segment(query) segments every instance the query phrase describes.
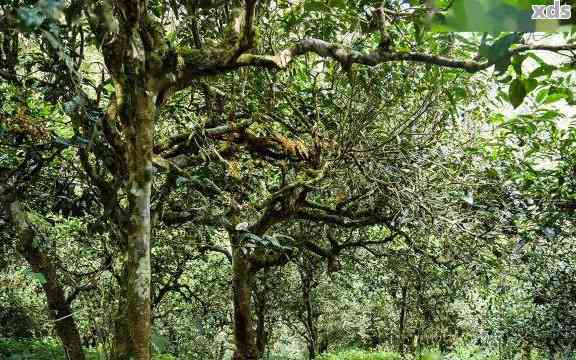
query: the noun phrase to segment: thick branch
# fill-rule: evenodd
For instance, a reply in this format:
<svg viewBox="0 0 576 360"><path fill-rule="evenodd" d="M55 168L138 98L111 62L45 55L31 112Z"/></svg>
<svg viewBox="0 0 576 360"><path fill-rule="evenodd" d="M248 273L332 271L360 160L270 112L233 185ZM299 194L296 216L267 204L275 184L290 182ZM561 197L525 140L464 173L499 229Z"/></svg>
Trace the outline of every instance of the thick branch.
<svg viewBox="0 0 576 360"><path fill-rule="evenodd" d="M237 68L236 64L239 57L247 51L254 47L256 36L256 32L254 26L255 12L257 0L245 0L244 12L234 11L232 16L224 32L224 38L222 43L218 46L209 48L207 47L200 49L179 49L177 56L177 63L182 64L174 69L169 67L164 72L174 74L173 80L163 85L169 87L175 86L176 89L180 89L190 86L195 78L202 76L219 74Z"/></svg>
<svg viewBox="0 0 576 360"><path fill-rule="evenodd" d="M262 269L268 268L285 265L289 262L290 258L290 253L286 251L277 252L270 254L265 255L261 254L251 259L251 267L254 271L258 271Z"/></svg>
<svg viewBox="0 0 576 360"><path fill-rule="evenodd" d="M329 258L333 257L333 253L331 249L326 249L321 247L317 244L311 241L307 240L303 241L302 242L302 246L309 251L321 257L329 259Z"/></svg>
<svg viewBox="0 0 576 360"><path fill-rule="evenodd" d="M208 251L217 252L222 254L227 258L230 263L232 263L232 256L230 252L227 249L213 245L207 245L199 248L200 251Z"/></svg>
<svg viewBox="0 0 576 360"><path fill-rule="evenodd" d="M273 56L264 56L248 54L241 55L237 62L237 66L260 66L278 69L284 69L297 57L309 53L315 53L322 57L334 59L344 65L359 64L370 66L374 66L385 62L402 61L416 62L452 68L457 68L472 72L477 72L488 68L500 60L526 51L541 50L557 52L559 51L576 50L576 44L570 44L557 46L549 45L522 45L510 50L500 58L492 61L483 61L452 59L444 56L413 52L402 52L388 51L380 48L366 53L354 50L344 46L313 38L308 38L300 41L294 46Z"/></svg>

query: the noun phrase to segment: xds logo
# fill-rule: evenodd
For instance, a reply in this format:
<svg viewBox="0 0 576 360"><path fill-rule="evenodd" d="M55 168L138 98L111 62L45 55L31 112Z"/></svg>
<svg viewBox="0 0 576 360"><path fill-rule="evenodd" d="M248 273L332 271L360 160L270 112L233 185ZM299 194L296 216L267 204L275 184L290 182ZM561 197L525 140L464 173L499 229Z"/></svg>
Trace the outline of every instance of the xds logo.
<svg viewBox="0 0 576 360"><path fill-rule="evenodd" d="M544 19L571 19L571 5L561 5L561 0L554 0L554 5L532 5L533 14L531 18L535 20Z"/></svg>

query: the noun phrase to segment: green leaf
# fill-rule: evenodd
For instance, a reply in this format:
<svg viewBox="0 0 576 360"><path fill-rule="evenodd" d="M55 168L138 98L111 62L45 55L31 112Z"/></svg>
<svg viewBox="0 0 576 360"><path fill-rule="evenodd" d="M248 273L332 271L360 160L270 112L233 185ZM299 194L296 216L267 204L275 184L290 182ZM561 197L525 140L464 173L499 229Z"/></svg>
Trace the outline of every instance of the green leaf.
<svg viewBox="0 0 576 360"><path fill-rule="evenodd" d="M527 56L516 56L512 61L512 65L517 75L520 76L522 75L522 64L526 57Z"/></svg>
<svg viewBox="0 0 576 360"><path fill-rule="evenodd" d="M551 94L546 97L543 103L546 104L554 103L563 99L566 98L566 95L561 93L553 93L555 94Z"/></svg>
<svg viewBox="0 0 576 360"><path fill-rule="evenodd" d="M527 92L523 81L519 79L515 79L510 85L509 91L509 95L510 103L516 108L521 105L523 101L527 94Z"/></svg>
<svg viewBox="0 0 576 360"><path fill-rule="evenodd" d="M556 69L556 67L546 64L540 66L533 71L528 75L532 78L535 78L545 76L550 76L555 69Z"/></svg>
<svg viewBox="0 0 576 360"><path fill-rule="evenodd" d="M25 32L30 32L35 30L42 25L46 18L40 9L36 8L19 8L17 12L20 28Z"/></svg>
<svg viewBox="0 0 576 360"><path fill-rule="evenodd" d="M538 86L538 82L536 79L528 78L523 81L524 85L524 87L526 90L526 94L528 94Z"/></svg>
<svg viewBox="0 0 576 360"><path fill-rule="evenodd" d="M531 52L527 54L527 57L529 57L536 61L538 64L542 66L547 65L545 61L540 57L534 53L532 52Z"/></svg>
<svg viewBox="0 0 576 360"><path fill-rule="evenodd" d="M47 281L45 275L42 273L33 273L33 276L36 281L41 285L44 285Z"/></svg>
<svg viewBox="0 0 576 360"><path fill-rule="evenodd" d="M326 9L326 5L323 1L313 0L309 0L304 3L304 7L305 11L322 11Z"/></svg>
<svg viewBox="0 0 576 360"><path fill-rule="evenodd" d="M521 35L518 33L513 33L505 36L495 41L492 46L489 47L486 55L489 61L495 61L506 55L511 45L518 42L521 38ZM516 61L520 61L515 59L514 59Z"/></svg>
<svg viewBox="0 0 576 360"><path fill-rule="evenodd" d="M538 92L535 98L536 102L541 103L543 103L548 96L548 89L543 89L539 91Z"/></svg>
<svg viewBox="0 0 576 360"><path fill-rule="evenodd" d="M505 73L507 71L508 67L511 63L509 58L505 57L495 62L495 69L496 73L500 75Z"/></svg>
<svg viewBox="0 0 576 360"><path fill-rule="evenodd" d="M454 97L462 99L466 98L466 89L465 89L461 87L458 87L454 89Z"/></svg>
<svg viewBox="0 0 576 360"><path fill-rule="evenodd" d="M151 335L151 341L153 349L155 352L160 353L165 352L169 347L170 342L168 338L154 331Z"/></svg>
<svg viewBox="0 0 576 360"><path fill-rule="evenodd" d="M562 88L552 87L549 90L549 94L547 98L544 100L544 104L549 104L560 100L565 99L568 101L571 101L573 97L572 91L566 88Z"/></svg>

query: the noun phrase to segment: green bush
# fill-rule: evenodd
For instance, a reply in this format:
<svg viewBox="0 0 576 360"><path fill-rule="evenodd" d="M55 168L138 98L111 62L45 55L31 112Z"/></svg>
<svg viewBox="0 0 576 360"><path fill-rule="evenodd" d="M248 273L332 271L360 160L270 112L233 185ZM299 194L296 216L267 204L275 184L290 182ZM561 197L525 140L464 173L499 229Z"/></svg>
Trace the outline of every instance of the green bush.
<svg viewBox="0 0 576 360"><path fill-rule="evenodd" d="M17 360L43 360L64 359L64 354L60 346L57 342L49 340L24 340L4 339L0 339L0 359Z"/></svg>
<svg viewBox="0 0 576 360"><path fill-rule="evenodd" d="M351 350L347 351L341 352L334 354L325 354L318 357L318 360L399 360L402 358L399 354L391 352L371 352L356 350Z"/></svg>
<svg viewBox="0 0 576 360"><path fill-rule="evenodd" d="M442 360L443 356L439 353L441 352L433 351L424 351L416 355L416 360Z"/></svg>
<svg viewBox="0 0 576 360"><path fill-rule="evenodd" d="M36 325L31 317L27 315L26 311L23 307L13 304L7 303L9 304L0 304L0 324L10 324L10 326L0 326L0 337L7 338L31 339L34 335L34 330Z"/></svg>
<svg viewBox="0 0 576 360"><path fill-rule="evenodd" d="M0 359L5 360L64 360L65 358L63 350L59 342L53 339L41 340L27 340L5 339L0 339ZM91 349L85 350L87 360L96 360L105 359L106 357ZM176 358L168 354L155 354L152 360L175 360Z"/></svg>
<svg viewBox="0 0 576 360"><path fill-rule="evenodd" d="M462 359L471 360L495 360L499 357L495 354L491 354L483 350L476 346L458 346L453 353L449 354L446 358L448 360L458 360Z"/></svg>

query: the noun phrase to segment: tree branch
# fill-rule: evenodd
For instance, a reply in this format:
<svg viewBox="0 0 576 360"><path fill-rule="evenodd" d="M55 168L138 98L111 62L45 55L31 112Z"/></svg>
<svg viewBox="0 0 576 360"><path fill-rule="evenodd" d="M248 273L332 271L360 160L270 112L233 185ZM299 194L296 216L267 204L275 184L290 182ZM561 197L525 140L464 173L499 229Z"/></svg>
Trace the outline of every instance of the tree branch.
<svg viewBox="0 0 576 360"><path fill-rule="evenodd" d="M222 254L227 258L230 263L232 263L232 256L230 252L227 249L213 245L207 245L199 248L200 251L208 251L217 252Z"/></svg>
<svg viewBox="0 0 576 360"><path fill-rule="evenodd" d="M551 45L522 45L508 51L500 58L490 61L482 61L453 59L438 55L413 52L404 52L386 51L380 48L366 53L354 50L339 44L330 43L319 39L307 38L300 41L292 47L284 50L276 55L262 55L244 54L237 59L237 66L259 66L277 69L284 69L297 57L309 53L314 53L325 58L331 58L346 66L353 64L360 64L370 66L374 66L385 62L402 61L416 62L466 70L471 73L476 72L489 68L500 60L526 51L541 50L557 52L559 51L576 50L576 44L570 44L557 46Z"/></svg>
<svg viewBox="0 0 576 360"><path fill-rule="evenodd" d="M380 216L374 211L367 211L360 214L356 214L357 216L351 215L340 214L335 210L327 211L314 208L310 208L300 207L292 212L294 219L309 220L321 223L335 225L346 228L360 227L365 226L382 224L386 224L390 223L392 219Z"/></svg>
<svg viewBox="0 0 576 360"><path fill-rule="evenodd" d="M96 285L84 285L86 286L82 286L75 288L73 292L67 297L65 301L70 305L72 304L72 303L77 297L81 292L86 291L98 289Z"/></svg>

